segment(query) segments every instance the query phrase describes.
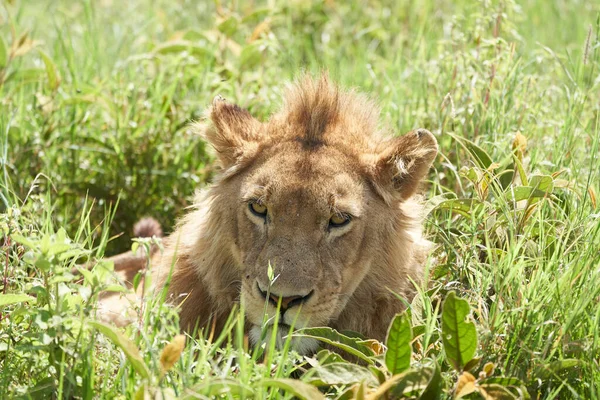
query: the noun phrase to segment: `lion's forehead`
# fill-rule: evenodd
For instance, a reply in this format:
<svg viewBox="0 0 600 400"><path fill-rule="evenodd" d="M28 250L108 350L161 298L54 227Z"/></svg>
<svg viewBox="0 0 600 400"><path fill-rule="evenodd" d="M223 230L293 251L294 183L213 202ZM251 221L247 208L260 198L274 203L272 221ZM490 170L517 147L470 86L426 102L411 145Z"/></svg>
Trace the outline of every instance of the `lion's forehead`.
<svg viewBox="0 0 600 400"><path fill-rule="evenodd" d="M281 152L276 153L267 158L249 174L242 188L242 197L252 197L288 206L296 204L306 206L310 205L330 208L345 203L358 202L362 200L364 192L364 183L359 170L351 158L340 152L325 148L311 151Z"/></svg>

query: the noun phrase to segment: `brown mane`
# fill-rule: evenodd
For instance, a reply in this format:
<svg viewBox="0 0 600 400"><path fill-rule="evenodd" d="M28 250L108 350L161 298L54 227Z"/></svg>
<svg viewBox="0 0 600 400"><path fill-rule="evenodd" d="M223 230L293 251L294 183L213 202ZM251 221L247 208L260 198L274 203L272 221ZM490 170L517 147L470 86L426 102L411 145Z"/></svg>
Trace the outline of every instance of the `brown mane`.
<svg viewBox="0 0 600 400"><path fill-rule="evenodd" d="M164 253L156 252L152 259L152 269L159 286L166 284L173 266L168 291L169 301L179 306L181 327L187 329L205 325L212 317L220 328L241 295L252 330L252 340L257 343L265 304L274 301L265 297L266 287L291 304L301 304L299 326L328 325L338 329L359 331L372 338L383 339L389 322L394 314L406 307L396 294L409 301L415 294L413 282L420 282L429 244L421 235L421 207L414 194L437 153L437 143L432 134L422 128L399 137L385 137L377 128L379 109L365 95L339 89L324 75L317 80L305 75L287 89L282 109L262 124L247 111L218 97L208 112L209 122L194 125L213 146L223 169L211 187L197 195L194 209L180 221L175 232L164 240ZM266 280L266 266L272 264L278 280L270 283ZM299 341L295 347L304 352L314 351L314 343ZM333 216L338 219L347 217L348 223L332 226ZM264 216L251 211L252 204L259 204ZM275 311L272 304L267 308L269 315Z"/></svg>
<svg viewBox="0 0 600 400"><path fill-rule="evenodd" d="M280 111L272 117L271 123L278 126L290 126L291 129L279 130L281 136L275 136L272 140L302 140L308 145L320 144L335 145L354 145L357 152L371 149L371 140L378 139L377 125L379 116L379 110L375 103L366 96L355 92L351 90L345 91L332 83L327 75L322 75L317 81L306 74L288 87L285 93L284 105Z"/></svg>

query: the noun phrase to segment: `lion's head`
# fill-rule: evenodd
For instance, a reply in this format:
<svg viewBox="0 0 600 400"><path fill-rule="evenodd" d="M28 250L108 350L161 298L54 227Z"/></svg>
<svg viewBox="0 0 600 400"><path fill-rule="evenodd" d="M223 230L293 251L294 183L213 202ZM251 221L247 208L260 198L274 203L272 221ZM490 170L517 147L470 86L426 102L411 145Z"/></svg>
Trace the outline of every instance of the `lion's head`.
<svg viewBox="0 0 600 400"><path fill-rule="evenodd" d="M406 207L437 153L437 144L433 134L421 128L399 137L385 137L378 129L378 110L364 95L338 90L326 77L316 80L304 77L289 89L283 109L266 122L259 122L246 111L219 98L214 101L209 113L210 127L203 126L205 137L215 148L223 170L211 192L209 223L196 229L204 229L203 240L214 240L216 246L204 247L204 253L221 252L230 258L231 271L196 268L199 275L215 274L227 277L221 287L228 287L227 280L238 282L248 321L259 328L264 321L264 310L272 318L280 301L280 323L298 327L332 325L344 329L363 330L359 325L390 306L381 299L396 299L391 290L406 295L412 286L408 279L419 280L420 267L415 267L415 243L421 239L412 234L414 219ZM271 282L268 276L269 264L275 277ZM251 336L256 341L258 328L253 328ZM304 342L298 346L311 347L310 343ZM355 321L342 325L341 320ZM349 302L354 310L348 312Z"/></svg>

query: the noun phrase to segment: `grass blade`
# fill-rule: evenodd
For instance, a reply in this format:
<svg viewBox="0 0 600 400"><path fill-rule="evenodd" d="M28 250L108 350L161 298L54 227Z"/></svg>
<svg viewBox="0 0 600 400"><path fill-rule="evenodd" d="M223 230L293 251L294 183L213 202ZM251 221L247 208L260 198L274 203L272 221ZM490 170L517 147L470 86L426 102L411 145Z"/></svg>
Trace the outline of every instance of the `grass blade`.
<svg viewBox="0 0 600 400"><path fill-rule="evenodd" d="M113 344L121 349L125 354L135 371L139 373L144 379L149 379L151 375L147 366L140 354L138 349L132 341L131 341L121 333L114 327L99 322L93 321L88 323L92 327L99 331L110 340Z"/></svg>

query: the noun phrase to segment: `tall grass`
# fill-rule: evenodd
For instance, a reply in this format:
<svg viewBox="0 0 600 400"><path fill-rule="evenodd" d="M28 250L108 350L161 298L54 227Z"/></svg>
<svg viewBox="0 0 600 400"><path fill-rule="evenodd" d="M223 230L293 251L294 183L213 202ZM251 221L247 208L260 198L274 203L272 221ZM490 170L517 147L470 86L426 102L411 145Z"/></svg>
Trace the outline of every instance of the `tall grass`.
<svg viewBox="0 0 600 400"><path fill-rule="evenodd" d="M117 290L108 265L100 262L82 282L70 272L78 262L129 249L132 224L141 216L153 215L168 229L184 211L193 193L213 177L212 151L186 128L191 120L198 118L218 93L264 119L279 105L283 84L304 68L315 73L326 67L337 81L370 93L381 104L384 124L397 133L424 126L436 134L442 150L429 177L427 232L438 246L430 261L428 281L412 306L413 366L431 359L440 365L445 396L451 397L462 372L454 371L443 347L438 313L451 290L469 302L479 341L473 374L489 362L495 366L494 376L520 379L532 396L544 398L600 398L600 212L598 207L600 135L599 91L600 79L600 5L584 1L384 1L278 1L198 2L189 0L117 2L113 0L85 1L12 0L0 3L0 229L1 294L27 295L0 306L0 397L128 397L162 388L172 395L274 398L313 397L314 376L328 364L345 364L329 352L309 360L287 351L248 348L239 311L221 336L188 341L178 362L166 372L160 358L164 347L178 334L176 312L156 300L144 308L140 323L127 328L122 335L138 350L131 354L90 325L101 289ZM357 365L334 385L320 385L327 397L373 395L382 378Z"/></svg>

